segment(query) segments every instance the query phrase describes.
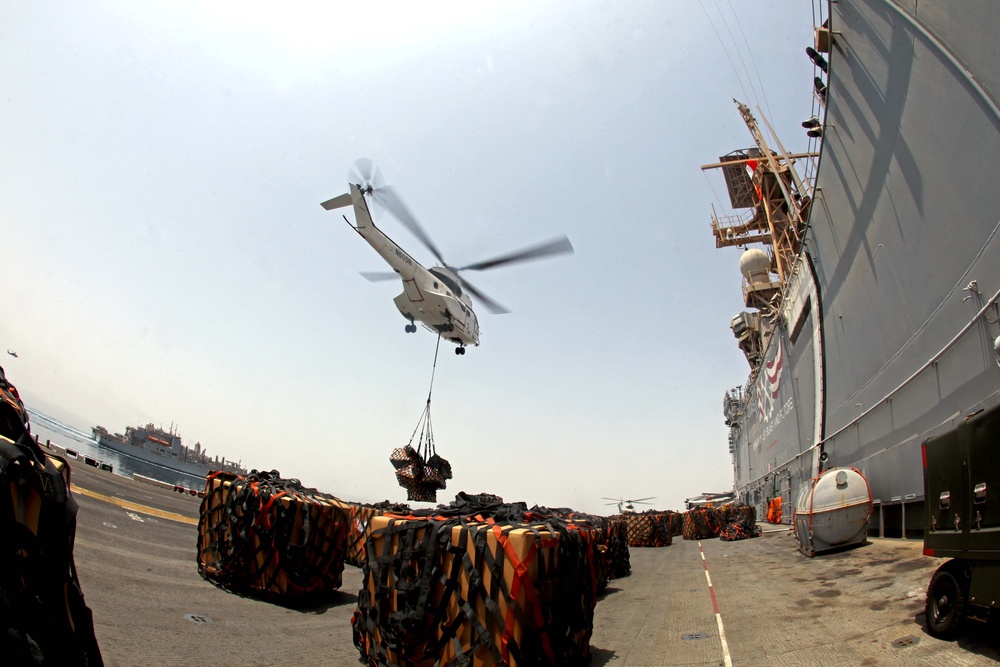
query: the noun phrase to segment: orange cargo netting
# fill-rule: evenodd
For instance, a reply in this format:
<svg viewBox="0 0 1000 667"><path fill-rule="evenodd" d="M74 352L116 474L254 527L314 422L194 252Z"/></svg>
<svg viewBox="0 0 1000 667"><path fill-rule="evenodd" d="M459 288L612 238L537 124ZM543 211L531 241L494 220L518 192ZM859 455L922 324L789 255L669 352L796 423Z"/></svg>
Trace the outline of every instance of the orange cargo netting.
<svg viewBox="0 0 1000 667"><path fill-rule="evenodd" d="M761 528L756 525L756 511L753 506L741 505L727 505L723 509L729 508L722 528L719 534L719 538L724 541L734 541L761 536Z"/></svg>
<svg viewBox="0 0 1000 667"><path fill-rule="evenodd" d="M464 501L461 507L445 507L404 517L388 515L373 517L358 604L352 619L354 641L363 662L371 667L394 664L403 667L472 667L585 664L591 658L589 645L597 593L597 531L584 520L566 520L525 509L524 504L480 506ZM460 494L458 502L474 498Z"/></svg>
<svg viewBox="0 0 1000 667"><path fill-rule="evenodd" d="M277 471L261 472L255 470L245 477L226 472L216 472L208 477L199 520L198 555L199 573L208 580L231 591L282 603L304 603L321 600L340 587L352 518L352 508L339 499L302 486L298 480L281 478Z"/></svg>
<svg viewBox="0 0 1000 667"><path fill-rule="evenodd" d="M627 526L627 535L628 545L634 547L663 547L672 545L672 525L670 516L673 512L664 512L652 510L640 513L629 513L621 515Z"/></svg>
<svg viewBox="0 0 1000 667"><path fill-rule="evenodd" d="M688 540L695 540L713 538L718 536L721 524L719 511L712 507L701 507L690 510L684 514L683 531L683 539Z"/></svg>
<svg viewBox="0 0 1000 667"><path fill-rule="evenodd" d="M683 535L685 540L697 540L717 537L729 541L760 536L760 529L756 525L756 510L751 506L741 505L730 503L717 508L709 506L692 509L684 514L683 525Z"/></svg>

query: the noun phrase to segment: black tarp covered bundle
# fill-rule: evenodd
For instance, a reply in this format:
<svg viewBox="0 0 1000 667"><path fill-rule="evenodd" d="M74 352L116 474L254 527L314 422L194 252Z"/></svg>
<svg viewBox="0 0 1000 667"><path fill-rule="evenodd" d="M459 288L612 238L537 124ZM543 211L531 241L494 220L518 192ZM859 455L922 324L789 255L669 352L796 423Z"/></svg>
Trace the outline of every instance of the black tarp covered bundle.
<svg viewBox="0 0 1000 667"><path fill-rule="evenodd" d="M298 480L281 478L277 471L263 472L254 470L246 477L226 472L214 472L208 478L198 526L198 570L204 578L233 592L284 604L304 605L320 602L340 587L351 526L351 507L339 499L302 486Z"/></svg>
<svg viewBox="0 0 1000 667"><path fill-rule="evenodd" d="M44 453L31 436L28 415L15 387L9 383L0 367L0 545L0 662L5 665L56 665L97 667L103 664L90 609L86 606L73 560L77 507L70 490L70 467L64 459Z"/></svg>
<svg viewBox="0 0 1000 667"><path fill-rule="evenodd" d="M684 514L683 535L684 540L695 540L713 538L718 536L721 527L718 510L711 507L703 507L690 510Z"/></svg>
<svg viewBox="0 0 1000 667"><path fill-rule="evenodd" d="M649 510L641 513L628 513L621 515L627 524L627 541L629 546L636 547L663 547L672 545L672 535L671 531L669 513L655 510Z"/></svg>
<svg viewBox="0 0 1000 667"><path fill-rule="evenodd" d="M442 457L433 452L426 460L422 454L408 444L401 448L396 448L390 456L390 461L396 470L395 474L399 485L407 490L407 499L411 501L430 502L436 502L436 492L446 488L446 481L452 478L452 471L450 463Z"/></svg>
<svg viewBox="0 0 1000 667"><path fill-rule="evenodd" d="M605 524L601 532L600 543L606 547L604 558L609 579L616 579L629 576L631 572L629 548L627 534L627 524L623 518L619 516L605 517Z"/></svg>
<svg viewBox="0 0 1000 667"><path fill-rule="evenodd" d="M733 541L761 536L761 529L756 523L756 512L754 507L747 505L727 505L726 508L730 508L726 515L726 520L719 534L719 538L724 541Z"/></svg>
<svg viewBox="0 0 1000 667"><path fill-rule="evenodd" d="M363 584L352 620L354 639L363 663L375 667L394 665L401 667L486 667L492 665L579 665L589 661L596 591L597 531L585 521L568 520L527 509L524 503L506 504L478 496L461 493L450 505L405 516L375 516L366 546L367 561L363 569Z"/></svg>
<svg viewBox="0 0 1000 667"><path fill-rule="evenodd" d="M605 588L610 580L629 576L631 572L629 548L627 536L627 523L621 515L608 517L583 513L566 508L549 508L534 506L530 511L576 522L585 522L597 530L597 542L601 556L598 560L599 566L598 575L599 589Z"/></svg>

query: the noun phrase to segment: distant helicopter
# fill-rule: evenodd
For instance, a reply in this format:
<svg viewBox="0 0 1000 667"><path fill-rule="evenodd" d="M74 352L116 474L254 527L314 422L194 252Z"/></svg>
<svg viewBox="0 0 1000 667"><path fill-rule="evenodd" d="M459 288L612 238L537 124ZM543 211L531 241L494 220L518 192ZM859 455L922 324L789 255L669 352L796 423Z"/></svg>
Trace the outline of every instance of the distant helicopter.
<svg viewBox="0 0 1000 667"><path fill-rule="evenodd" d="M370 160L363 158L356 161L349 177L350 192L321 203L326 211L353 205L356 223L353 227L392 268L393 272L362 273L368 280L375 281L398 278L402 280L403 292L393 299L397 309L409 322L403 329L408 333L415 333L417 320L431 331L456 344L455 354L464 355L467 344L479 346L479 326L470 293L494 314L510 312L458 276L461 271L482 270L557 254L574 252L572 245L566 236L515 252L461 267L450 266L394 189L384 184L380 172ZM377 204L392 214L434 255L441 265L426 269L373 224L371 203Z"/></svg>
<svg viewBox="0 0 1000 667"><path fill-rule="evenodd" d="M605 505L617 505L619 514L631 512L635 512L634 505L638 504L649 505L653 504L645 501L654 500L657 497L648 497L637 499L618 499L605 497L602 499L612 501L614 502L605 503Z"/></svg>
<svg viewBox="0 0 1000 667"><path fill-rule="evenodd" d="M18 355L16 352L9 349L7 349L8 356L9 355L13 357L17 359Z"/></svg>

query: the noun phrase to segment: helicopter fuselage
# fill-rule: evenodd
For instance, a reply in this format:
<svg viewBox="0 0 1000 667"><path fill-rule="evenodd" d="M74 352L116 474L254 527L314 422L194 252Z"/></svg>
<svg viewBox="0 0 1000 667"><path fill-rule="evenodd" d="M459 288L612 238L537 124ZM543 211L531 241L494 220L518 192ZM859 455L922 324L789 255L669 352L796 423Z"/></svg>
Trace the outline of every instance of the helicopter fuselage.
<svg viewBox="0 0 1000 667"><path fill-rule="evenodd" d="M355 229L389 265L402 281L403 291L393 301L400 313L411 322L406 331L415 331L415 323L419 322L432 332L462 347L479 344L479 324L470 298L464 290L460 279L446 267L426 268L413 258L374 224L364 193L356 184L350 184L350 192L323 205L330 209L351 205L355 213Z"/></svg>

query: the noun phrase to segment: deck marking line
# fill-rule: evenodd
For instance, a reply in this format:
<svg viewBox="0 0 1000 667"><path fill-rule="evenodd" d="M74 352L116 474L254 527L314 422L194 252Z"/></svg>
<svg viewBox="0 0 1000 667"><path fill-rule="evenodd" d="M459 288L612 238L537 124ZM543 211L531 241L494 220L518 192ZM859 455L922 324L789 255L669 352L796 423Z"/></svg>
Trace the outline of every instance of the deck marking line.
<svg viewBox="0 0 1000 667"><path fill-rule="evenodd" d="M719 634L724 656L724 663L726 667L732 667L732 660L729 651L723 624L714 589L710 576L706 559L703 551L701 542L699 540L698 544L699 550L703 563L713 609L718 626Z"/></svg>
<svg viewBox="0 0 1000 667"><path fill-rule="evenodd" d="M132 510L144 513L150 515L192 525L197 525L198 519L193 518L170 512L134 503L117 498L109 496L74 485L71 489L72 492L121 507L126 510Z"/></svg>

